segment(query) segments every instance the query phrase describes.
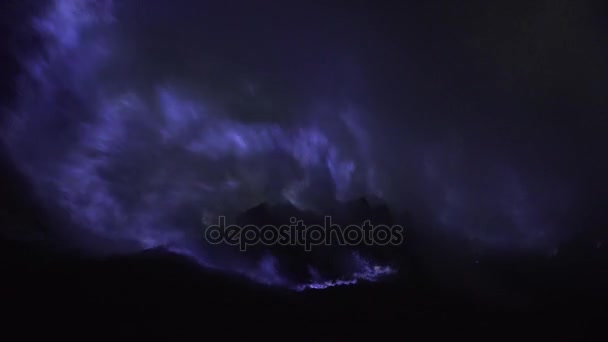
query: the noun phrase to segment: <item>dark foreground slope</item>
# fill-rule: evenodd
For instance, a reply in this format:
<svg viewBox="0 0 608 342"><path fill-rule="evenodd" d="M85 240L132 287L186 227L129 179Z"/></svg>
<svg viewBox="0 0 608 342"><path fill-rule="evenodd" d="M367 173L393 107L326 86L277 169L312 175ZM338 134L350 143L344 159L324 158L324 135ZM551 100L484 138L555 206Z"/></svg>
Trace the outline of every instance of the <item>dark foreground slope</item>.
<svg viewBox="0 0 608 342"><path fill-rule="evenodd" d="M487 272L456 265L450 275L451 281L425 273L422 262L417 269L385 283L366 284L299 293L251 284L241 279L203 270L189 260L160 250L148 251L135 255L96 260L86 259L5 241L2 246L3 262L0 268L2 282L0 294L1 310L10 318L4 321L34 324L59 321L65 324L75 324L82 319L95 326L112 329L118 326L147 333L158 331L212 329L241 334L250 334L239 327L252 324L262 329L261 333L274 333L284 325L305 327L310 334L312 326L326 326L336 334L350 334L364 328L401 331L427 329L429 333L451 334L433 327L446 326L477 330L484 325L509 330L524 327L544 328L549 333L567 329L572 334L587 331L588 327L601 327L606 317L606 269L593 257L582 260L524 260L494 263ZM507 303L503 298L515 298ZM467 281L467 286L458 285Z"/></svg>
<svg viewBox="0 0 608 342"><path fill-rule="evenodd" d="M602 327L608 311L608 269L606 248L595 243L599 229L582 234L553 257L476 255L454 241L445 241L413 228L407 239L399 276L382 283L367 283L318 291L296 292L253 284L240 278L202 269L189 259L159 249L108 258L87 258L36 242L49 242L52 234L44 229L47 218L37 214L38 208L29 199L27 187L9 168L1 168L3 179L10 179L2 189L2 230L34 232L27 243L7 238L0 240L0 308L3 318L2 329L27 326L19 332L43 332L40 324L51 323L58 331L70 331L81 324L105 331L120 327L144 334L194 332L203 337L216 331L244 336L273 335L318 336L314 327L326 327L332 336L359 335L362 328L378 334L393 331L405 335L410 331L451 336L457 330L478 331L483 327L493 327L493 336L529 328L541 329L542 334L560 334L564 329L576 337L594 327ZM99 330L88 329L89 336ZM257 326L256 330L248 330L250 325ZM23 234L7 234L20 238Z"/></svg>

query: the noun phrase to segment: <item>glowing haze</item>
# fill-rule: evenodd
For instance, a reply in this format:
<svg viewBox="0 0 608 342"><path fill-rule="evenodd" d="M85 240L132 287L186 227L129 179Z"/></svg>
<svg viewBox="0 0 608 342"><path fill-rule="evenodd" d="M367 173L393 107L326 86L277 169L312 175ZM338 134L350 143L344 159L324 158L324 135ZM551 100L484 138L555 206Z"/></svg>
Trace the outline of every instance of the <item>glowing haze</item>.
<svg viewBox="0 0 608 342"><path fill-rule="evenodd" d="M202 219L244 210L263 201L287 201L300 208L313 209L320 198L346 199L358 195L376 193L368 158L356 145L364 143L356 131L351 132L355 144L336 141L327 129L312 121L289 126L270 122L244 123L215 113L199 100L180 92L173 84L157 83L153 95L142 95L134 84L130 88L128 79L104 79L103 67L120 57L106 38L114 21L111 2L59 0L32 24L45 40L43 52L26 58L27 73L22 80L19 105L4 135L21 167L44 197L60 204L78 226L109 239L136 241L142 249L162 246L193 257L203 265L243 274L259 282L302 289L354 283L358 279L374 280L376 276L392 272L388 269L370 265L355 254L352 258L353 273L345 279L316 279L320 283L290 284L277 270L275 256L266 255L256 260L245 260L245 256L232 255L230 261L205 253ZM346 130L355 118L354 113L343 110L340 117ZM335 187L326 189L314 183L325 178ZM126 91L116 91L115 81Z"/></svg>
<svg viewBox="0 0 608 342"><path fill-rule="evenodd" d="M44 200L62 207L76 226L112 241L133 241L142 249L162 246L193 257L203 266L241 274L257 282L303 289L353 284L359 280L373 280L395 271L388 266L377 265L357 254L350 256L343 277L332 279L319 275L311 264L310 283L292 283L288 274L280 270L278 256L270 254L257 257L213 252L203 242L201 220L239 212L265 201L276 202L286 201L302 209L315 210L333 202L369 195L385 198L391 204L416 205L422 208L420 215L450 233L477 239L485 245L538 247L552 244L554 217L542 210L549 206L557 211L568 203L557 189L552 193L527 188L523 175L511 166L492 161L483 176L464 172L458 167L475 162L462 153L463 146L456 141L446 145L412 140L410 146L396 151L397 147L371 123L375 117L352 103L285 107L284 119L244 120L238 108L225 108L214 99L215 91L196 86L196 81L146 74L144 78L131 76L146 57L132 61L122 30L128 24L121 22L111 1L75 0L55 0L31 24L44 42L41 50L22 57L25 73L20 80L18 102L1 134L13 157ZM255 79L243 83L248 96L259 97ZM399 131L401 144L409 142L406 131ZM195 65L214 64L203 59Z"/></svg>

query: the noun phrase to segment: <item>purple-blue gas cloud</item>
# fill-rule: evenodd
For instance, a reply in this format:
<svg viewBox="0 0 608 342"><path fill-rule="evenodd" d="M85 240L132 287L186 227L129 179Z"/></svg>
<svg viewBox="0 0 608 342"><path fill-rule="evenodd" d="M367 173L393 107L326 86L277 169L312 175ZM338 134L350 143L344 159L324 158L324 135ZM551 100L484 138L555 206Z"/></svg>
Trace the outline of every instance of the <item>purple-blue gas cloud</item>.
<svg viewBox="0 0 608 342"><path fill-rule="evenodd" d="M44 51L27 57L25 64L27 72L21 80L21 96L13 117L2 134L18 163L45 199L57 203L68 212L72 221L82 228L114 241L136 241L141 249L163 246L181 254L192 256L203 266L241 274L257 282L300 289L352 283L362 279L374 280L389 269L369 265L358 257L352 257L353 274L345 274L343 279L315 279L320 283L292 284L278 269L276 256L267 254L259 258L235 254L219 256L209 252L204 243L202 218L238 212L265 200L286 200L301 208L315 209L315 191L341 200L356 195L352 189L374 194L373 175L368 172L369 159L365 152L335 140L326 128L312 121L307 125L289 126L270 122L247 123L217 115L201 101L183 94L170 84L158 82L152 95L142 95L136 86L123 79L106 79L103 69L120 56L105 35L113 23L111 1L58 0L32 24L45 40ZM314 182L325 177L334 185L334 189L319 188ZM347 112L342 115L345 125L354 126L354 117ZM115 91L118 81L127 91ZM353 129L355 140L362 134Z"/></svg>
<svg viewBox="0 0 608 342"><path fill-rule="evenodd" d="M383 115L356 105L315 104L322 108L308 110L299 106L266 106L277 99L263 99L255 109L239 107L239 96L260 97L255 80L247 80L247 91L225 102L213 99L225 89L215 90L215 82L170 75L177 68L174 60L169 60L170 67L159 65L160 56L149 63L149 54L168 55L181 44L168 44L169 48L149 48L162 43L137 25L149 27L144 18L128 21L128 11L119 12L111 1L77 0L54 0L30 25L44 41L42 48L21 57L25 72L19 80L18 100L1 132L2 139L21 171L29 178L44 201L59 205L79 228L113 241L134 241L139 249L164 246L176 252L194 257L201 265L240 274L258 282L296 288L320 288L377 279L396 270L351 255L343 277L328 280L311 264L308 284L293 284L280 266L279 255L248 256L210 249L203 241L203 223L213 223L218 215L232 215L265 201L287 201L301 209L316 210L326 201L344 200L370 194L386 199L392 207L403 206L411 209L413 215L447 233L493 248L553 249L564 233L560 221L572 203L572 194L547 172L534 173L527 166L521 167L492 151L488 152L474 139L462 139L456 133L448 138L403 125L408 113L398 120L375 120ZM189 46L175 53L184 69L223 69L211 55L189 57ZM197 34L211 30L197 19L195 24L176 30L180 35ZM266 120L244 120L241 111L259 111ZM265 114L267 108L282 108L286 113ZM161 10L144 14L137 8L138 16L164 15ZM244 76L230 80L242 85ZM166 4L155 2L156 11ZM158 25L174 25L167 19Z"/></svg>

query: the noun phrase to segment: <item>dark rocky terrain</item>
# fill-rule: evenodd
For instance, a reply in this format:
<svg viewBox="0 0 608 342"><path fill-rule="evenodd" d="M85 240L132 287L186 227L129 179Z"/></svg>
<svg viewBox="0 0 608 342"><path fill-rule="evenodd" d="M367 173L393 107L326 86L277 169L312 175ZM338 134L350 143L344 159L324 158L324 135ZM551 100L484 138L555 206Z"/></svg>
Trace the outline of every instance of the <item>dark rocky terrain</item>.
<svg viewBox="0 0 608 342"><path fill-rule="evenodd" d="M525 327L542 328L547 333L565 330L578 333L604 321L608 310L608 273L606 248L592 244L597 234L589 230L552 257L524 256L479 256L451 240L447 243L423 230L412 229L405 253L401 254L401 274L384 282L338 287L320 291L312 290L298 293L254 284L237 277L205 270L187 258L159 249L134 254L100 258L87 257L30 239L27 243L5 237L0 248L3 258L0 267L2 311L8 314L8 321L30 325L59 320L70 325L79 318L104 329L119 326L126 328L143 327L147 332L197 330L256 335L249 330L236 328L250 323L264 334L274 333L285 324L314 334L311 326L326 326L336 335L359 334L357 329L370 328L374 331L405 331L412 329L426 333L450 335L451 331L432 328L440 326L478 330L488 326L512 331ZM45 230L45 219L28 200L26 186L7 168L2 168L7 186L2 187L2 229L17 227L39 233L46 242L53 241Z"/></svg>

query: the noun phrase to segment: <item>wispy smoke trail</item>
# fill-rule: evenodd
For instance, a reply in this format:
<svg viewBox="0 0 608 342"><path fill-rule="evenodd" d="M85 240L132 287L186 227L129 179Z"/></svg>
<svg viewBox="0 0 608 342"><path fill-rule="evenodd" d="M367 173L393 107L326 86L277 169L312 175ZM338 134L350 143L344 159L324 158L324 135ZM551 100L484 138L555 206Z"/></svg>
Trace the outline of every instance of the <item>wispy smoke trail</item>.
<svg viewBox="0 0 608 342"><path fill-rule="evenodd" d="M484 139L465 138L467 127L462 123L464 133L438 136L423 125L410 124L406 108L393 109L400 117L387 119L384 113L352 106L321 105L323 110L284 107L285 113L265 114L267 106L239 106L241 98L228 96L229 91L209 80L188 79L187 75L166 77L175 70L218 69L227 74L231 66L175 50L188 36L154 50L148 46L168 43L154 41L154 35L139 27L144 18L132 22L109 1L54 0L31 24L45 44L22 58L25 71L19 81L18 99L8 122L2 129L2 137L20 168L29 178L44 202L57 204L79 228L112 240L136 242L138 249L162 246L193 257L203 265L238 273L260 282L302 288L320 288L376 278L394 271L351 256L343 279L328 279L310 264L310 284L291 284L278 255L246 256L215 251L204 245L202 220L225 214L234 214L264 201L277 202L286 201L302 209L314 210L336 201L372 194L412 210L415 216L444 232L493 249L554 249L564 233L563 219L573 202L572 192L548 172L543 172L504 157L517 151L502 155L482 146ZM247 96L260 99L255 80L246 82ZM247 111L277 119L260 121L242 119ZM155 2L154 15L163 15L164 2ZM175 30L184 34L202 32L189 26L187 30ZM179 56L160 66L165 54ZM277 98L262 98L259 103L280 102ZM243 80L230 74L226 78L240 84ZM161 56L148 57L150 50ZM175 24L166 20L161 25Z"/></svg>
<svg viewBox="0 0 608 342"><path fill-rule="evenodd" d="M114 21L110 1L56 0L43 16L32 21L34 26L45 42L42 51L25 58L26 74L21 81L21 94L11 122L5 128L4 138L22 169L34 183L44 198L60 205L78 226L105 238L138 242L140 248L166 247L176 252L194 257L203 265L245 275L258 282L304 289L354 283L358 279L372 280L389 270L373 267L356 257L351 258L355 274L345 274L345 279L332 280L318 276L318 283L293 284L277 269L277 257L268 254L260 258L233 254L229 258L213 255L204 244L201 218L245 209L265 200L288 201L301 208L312 209L323 198L345 199L353 196L375 192L368 151L337 141L326 127L312 121L307 125L288 126L275 123L245 123L213 113L201 101L183 94L169 83L157 84L153 95L144 95L131 80L118 77L107 79L105 71L121 53L113 48L108 32ZM354 118L345 112L343 126L351 129L352 138L364 147L361 129L355 126ZM320 180L333 185L329 188L318 184Z"/></svg>

